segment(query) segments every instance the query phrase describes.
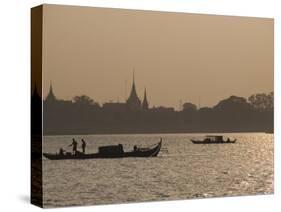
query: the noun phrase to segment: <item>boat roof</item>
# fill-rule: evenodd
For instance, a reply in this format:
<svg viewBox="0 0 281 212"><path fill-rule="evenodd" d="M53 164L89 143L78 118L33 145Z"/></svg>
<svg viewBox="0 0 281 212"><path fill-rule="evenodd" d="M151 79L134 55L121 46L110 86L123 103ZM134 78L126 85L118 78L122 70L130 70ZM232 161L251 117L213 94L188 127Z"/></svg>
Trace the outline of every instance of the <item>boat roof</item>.
<svg viewBox="0 0 281 212"><path fill-rule="evenodd" d="M223 136L221 135L206 135L206 137L213 138L223 138Z"/></svg>

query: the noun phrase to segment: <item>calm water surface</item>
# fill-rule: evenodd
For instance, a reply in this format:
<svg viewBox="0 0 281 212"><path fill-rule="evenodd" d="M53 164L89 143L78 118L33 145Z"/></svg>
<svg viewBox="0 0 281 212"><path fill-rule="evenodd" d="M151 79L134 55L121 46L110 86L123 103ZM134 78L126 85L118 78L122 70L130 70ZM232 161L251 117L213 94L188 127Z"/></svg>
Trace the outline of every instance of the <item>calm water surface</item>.
<svg viewBox="0 0 281 212"><path fill-rule="evenodd" d="M69 205L85 205L158 200L168 200L194 198L226 196L264 194L273 193L273 134L254 133L242 134L224 134L237 139L237 143L231 144L196 145L191 143L189 139L203 136L198 134L179 134L119 135L51 136L44 136L43 147L43 152L57 152L61 146L70 151L71 147L65 147L70 144L73 137L79 139L84 138L87 142L87 153L97 152L99 146L123 143L125 150L132 150L135 144L146 147L158 142L161 136L163 140L163 147L158 157L154 158L95 159L89 160L69 160L53 161L43 158L43 201L45 207L55 207Z"/></svg>

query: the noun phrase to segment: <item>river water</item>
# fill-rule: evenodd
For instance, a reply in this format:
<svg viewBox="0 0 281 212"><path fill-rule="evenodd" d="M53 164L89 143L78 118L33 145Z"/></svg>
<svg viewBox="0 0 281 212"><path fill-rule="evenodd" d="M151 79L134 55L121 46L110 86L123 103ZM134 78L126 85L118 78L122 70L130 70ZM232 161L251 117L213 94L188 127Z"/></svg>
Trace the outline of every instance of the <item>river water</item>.
<svg viewBox="0 0 281 212"><path fill-rule="evenodd" d="M273 181L274 172L273 161L274 144L272 134L256 133L238 133L234 134L224 134L225 136L238 139L235 144L215 144L203 145L191 143L190 138L200 138L204 135L196 134L154 134L122 135L44 136L43 143L43 152L55 153L61 146L70 151L72 147L65 147L70 144L73 137L78 140L82 138L87 142L87 153L96 153L99 146L123 143L124 150L132 150L135 144L145 147L158 142L161 136L163 140L162 148L157 158L94 159L86 160L69 160L53 161L43 158L43 201L44 207L51 207L85 205L166 200L244 195L272 194L274 190Z"/></svg>

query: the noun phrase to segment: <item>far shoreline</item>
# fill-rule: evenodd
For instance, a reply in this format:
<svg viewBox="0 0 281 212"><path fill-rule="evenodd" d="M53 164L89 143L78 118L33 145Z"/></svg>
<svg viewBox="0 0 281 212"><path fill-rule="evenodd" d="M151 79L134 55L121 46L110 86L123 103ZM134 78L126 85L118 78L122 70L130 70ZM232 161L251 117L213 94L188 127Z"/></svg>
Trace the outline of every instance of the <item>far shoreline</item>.
<svg viewBox="0 0 281 212"><path fill-rule="evenodd" d="M209 131L210 132L204 131L206 132L145 132L141 133L141 132L132 133L128 132L128 133L123 132L117 133L71 133L67 134L63 133L53 134L46 134L42 135L42 137L57 136L74 136L72 135L81 136L98 135L102 136L113 135L159 135L163 134L165 135L172 134L170 135L177 134L206 134L204 135L211 134L270 134L274 135L274 132L258 131L223 131L219 132L221 131L214 132L216 131L211 132Z"/></svg>

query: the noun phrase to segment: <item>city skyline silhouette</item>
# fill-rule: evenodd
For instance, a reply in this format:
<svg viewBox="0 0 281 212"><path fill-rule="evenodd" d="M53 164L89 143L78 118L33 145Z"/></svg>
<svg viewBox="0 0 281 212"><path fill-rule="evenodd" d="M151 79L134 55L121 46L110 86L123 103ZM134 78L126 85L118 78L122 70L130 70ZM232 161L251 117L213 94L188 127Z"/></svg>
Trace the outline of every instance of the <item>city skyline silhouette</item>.
<svg viewBox="0 0 281 212"><path fill-rule="evenodd" d="M46 95L44 96L43 97L43 101L46 101L48 97L51 98L55 98L56 100L60 100L65 101L74 102L74 98L78 96L86 96L90 98L96 103L100 104L100 106L101 106L108 103L126 103L128 99L132 93L133 91L136 98L142 99L141 103L141 105L145 98L145 101L148 101L148 94L147 89L145 86L143 92L138 93L138 87L136 86L136 82L134 73L133 72L132 82L130 82L130 89L129 87L127 92L127 89L123 98L109 99L102 102L97 101L95 97L91 96L90 97L87 93L81 94L75 94L71 97L64 99L57 95L55 91L56 91L55 87L52 81L50 81L49 88L47 92L45 90ZM201 102L200 97L199 97L197 102L185 101L184 100L179 98L178 105L175 107L170 107L166 105L155 105L150 102L149 106L152 107L165 107L174 108L174 109L179 111L183 109L182 107L184 103L193 103L199 109L202 107L212 107L216 105L219 101L217 102L213 105L202 105ZM36 95L37 95L41 96L35 82L35 87L34 89L33 87L32 94L37 90ZM233 96L238 96L234 94L233 94L226 97ZM246 99L248 99L248 97L240 96ZM270 93L274 91L272 91L267 92ZM266 92L260 92L263 93L268 93ZM152 97L152 101L153 103L153 99Z"/></svg>
<svg viewBox="0 0 281 212"><path fill-rule="evenodd" d="M44 135L69 134L94 134L147 133L174 133L209 132L273 132L273 128L274 92L254 94L246 98L233 95L221 100L214 107L197 107L193 102L183 102L178 110L172 107L167 107L162 105L157 107L151 105L150 101L153 97L148 98L146 88L142 100L138 95L136 90L135 77L133 76L130 93L125 101L99 103L86 95L80 95L76 96L71 100L63 100L56 96L51 83L48 95L43 101L43 121ZM33 104L40 108L42 100L35 86L32 97Z"/></svg>

